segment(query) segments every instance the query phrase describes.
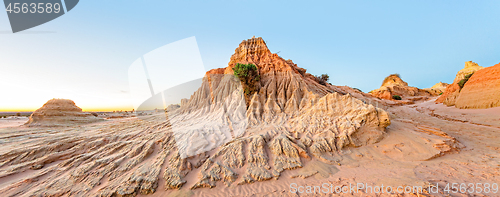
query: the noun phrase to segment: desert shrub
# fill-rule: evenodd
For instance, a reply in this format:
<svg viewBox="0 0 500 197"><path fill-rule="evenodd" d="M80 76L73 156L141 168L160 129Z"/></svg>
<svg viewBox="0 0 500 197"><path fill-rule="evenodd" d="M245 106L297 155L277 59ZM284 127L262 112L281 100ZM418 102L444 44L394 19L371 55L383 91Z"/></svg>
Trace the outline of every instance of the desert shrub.
<svg viewBox="0 0 500 197"><path fill-rule="evenodd" d="M242 64L238 63L234 66L236 67L233 67L234 75L240 78L240 79L249 77L252 73L250 72L255 71L257 71L257 67L253 64Z"/></svg>
<svg viewBox="0 0 500 197"><path fill-rule="evenodd" d="M402 100L401 96L397 95L393 95L393 99L398 100Z"/></svg>
<svg viewBox="0 0 500 197"><path fill-rule="evenodd" d="M18 112L17 114L16 112L16 116L21 116L21 113Z"/></svg>
<svg viewBox="0 0 500 197"><path fill-rule="evenodd" d="M364 92L358 88L352 88L360 92Z"/></svg>
<svg viewBox="0 0 500 197"><path fill-rule="evenodd" d="M473 73L466 75L462 80L458 82L458 84L461 90L463 88L465 84L470 78L473 74Z"/></svg>
<svg viewBox="0 0 500 197"><path fill-rule="evenodd" d="M260 81L260 76L258 73L257 67L253 64L242 64L238 63L232 68L235 76L239 78L242 83L243 88L246 95L250 95L251 94L257 90L257 82Z"/></svg>
<svg viewBox="0 0 500 197"><path fill-rule="evenodd" d="M442 95L444 93L442 92L438 95Z"/></svg>
<svg viewBox="0 0 500 197"><path fill-rule="evenodd" d="M329 75L327 74L323 74L319 76L315 76L315 78L316 82L317 82L322 85L326 86L326 84L329 80Z"/></svg>

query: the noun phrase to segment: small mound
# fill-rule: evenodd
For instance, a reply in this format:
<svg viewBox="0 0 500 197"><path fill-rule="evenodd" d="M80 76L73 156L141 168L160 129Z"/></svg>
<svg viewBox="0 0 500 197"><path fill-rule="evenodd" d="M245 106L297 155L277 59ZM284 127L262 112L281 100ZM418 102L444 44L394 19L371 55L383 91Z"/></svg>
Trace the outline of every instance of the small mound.
<svg viewBox="0 0 500 197"><path fill-rule="evenodd" d="M408 83L402 80L399 74L395 73L397 74L392 74L385 78L382 84L382 86L389 86L393 85L408 86Z"/></svg>
<svg viewBox="0 0 500 197"><path fill-rule="evenodd" d="M371 94L376 97L383 99L392 100L398 96L402 98L409 97L435 96L439 95L439 93L434 93L434 92L421 89L414 87L408 86L408 83L402 80L399 74L392 74L387 77L384 80L381 87L378 89L371 91Z"/></svg>
<svg viewBox="0 0 500 197"><path fill-rule="evenodd" d="M466 75L472 74L479 70L483 69L485 67L479 66L477 63L470 61L466 62L465 63L464 69L461 70L457 73L456 78L455 78L453 83L457 83L461 80L465 78Z"/></svg>
<svg viewBox="0 0 500 197"><path fill-rule="evenodd" d="M64 99L51 99L40 108L35 111L29 118L28 122L25 123L25 125L32 126L62 126L76 124L96 122L102 120L101 118L97 118L96 116L92 114L87 112L83 112L72 100Z"/></svg>
<svg viewBox="0 0 500 197"><path fill-rule="evenodd" d="M433 86L430 88L425 88L424 90L428 91L429 92L434 95L439 95L443 94L446 89L447 86L451 84L440 82L438 83L437 83Z"/></svg>
<svg viewBox="0 0 500 197"><path fill-rule="evenodd" d="M433 86L430 88L435 89L443 89L443 90L450 84L446 83L440 82L438 83L437 83Z"/></svg>
<svg viewBox="0 0 500 197"><path fill-rule="evenodd" d="M500 64L479 70L468 80L466 84L460 92L455 105L458 108L466 109L467 108L483 109L486 108L496 107L500 106Z"/></svg>
<svg viewBox="0 0 500 197"><path fill-rule="evenodd" d="M173 104L169 105L166 109L166 111L173 111L181 107L179 106L181 105L176 104Z"/></svg>

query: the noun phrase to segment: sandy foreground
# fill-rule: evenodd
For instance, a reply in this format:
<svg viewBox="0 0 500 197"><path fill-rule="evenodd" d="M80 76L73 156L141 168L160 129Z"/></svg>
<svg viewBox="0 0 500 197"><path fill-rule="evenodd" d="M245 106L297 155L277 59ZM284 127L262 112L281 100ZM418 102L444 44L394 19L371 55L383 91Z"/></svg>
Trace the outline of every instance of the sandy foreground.
<svg viewBox="0 0 500 197"><path fill-rule="evenodd" d="M451 196L500 196L500 191L494 192L491 184L500 184L500 108L464 110L437 104L431 100L422 103L387 108L392 121L383 140L375 144L355 148L351 147L341 150L336 158L337 163L326 163L317 159L301 158L305 167L292 170L285 170L277 180L274 179L242 185L233 184L228 187L220 182L213 188L189 189L199 178L199 168L195 168L183 178L187 183L180 189L166 190L163 175L167 167L167 161L159 167L158 186L154 193L139 196L318 196L393 196L447 196L444 186L455 183L469 185L462 189L474 192L451 193ZM113 176L114 172L99 171L99 166L86 161L77 166L70 165L83 158L90 160L105 152L109 162L113 162L116 155L121 153L102 149L120 135L131 144L138 143L148 138L150 125L141 124L137 118L128 118L72 127L25 127L13 122L6 124L0 124L0 193L4 196L44 196L44 191L73 188L83 191L84 196L97 196L100 190L109 186L108 177ZM365 188L347 192L331 192L330 188L349 185L370 186L389 186L393 189L420 186L426 191L430 187L439 186L438 192L429 194L429 191L416 192L412 191L404 194L392 193L375 194L377 189L372 190ZM65 144L57 144L57 141L69 141L78 141L76 146L66 148L71 151L61 151L48 155L44 154L44 148L61 148ZM142 163L153 163L160 155L157 147L153 144L149 154L141 159ZM10 162L24 159L12 156L14 150L17 154L36 155L33 159L40 162L25 161L15 165L6 165ZM141 164L127 168L116 168L133 174L141 169ZM67 193L62 196L82 196L82 193ZM478 183L482 183L482 192L474 191ZM307 190L308 186L317 186L316 191ZM484 186L487 182L490 186L490 191L486 192ZM91 185L86 187L75 183ZM125 176L116 176L118 180Z"/></svg>

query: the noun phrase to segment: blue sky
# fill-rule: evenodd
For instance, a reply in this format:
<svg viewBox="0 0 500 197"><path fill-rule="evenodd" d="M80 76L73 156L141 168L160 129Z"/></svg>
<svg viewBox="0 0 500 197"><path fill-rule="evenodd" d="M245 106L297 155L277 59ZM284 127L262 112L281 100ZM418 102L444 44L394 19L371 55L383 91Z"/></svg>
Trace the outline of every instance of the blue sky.
<svg viewBox="0 0 500 197"><path fill-rule="evenodd" d="M384 77L398 72L409 85L425 88L441 81L450 83L466 61L472 60L482 66L491 66L500 62L500 1L380 1L328 1L322 2L288 1L107 1L82 1L70 12L50 22L18 34L9 33L10 27L6 12L0 12L0 80L1 84L0 111L22 109L36 109L51 98L71 98L81 107L87 110L109 107L114 108L131 108L128 98L128 67L140 56L164 45L192 36L196 37L205 69L226 67L230 57L240 42L253 36L263 37L272 52L278 52L284 59L290 59L313 74L329 73L331 84L357 87L366 92L379 87Z"/></svg>

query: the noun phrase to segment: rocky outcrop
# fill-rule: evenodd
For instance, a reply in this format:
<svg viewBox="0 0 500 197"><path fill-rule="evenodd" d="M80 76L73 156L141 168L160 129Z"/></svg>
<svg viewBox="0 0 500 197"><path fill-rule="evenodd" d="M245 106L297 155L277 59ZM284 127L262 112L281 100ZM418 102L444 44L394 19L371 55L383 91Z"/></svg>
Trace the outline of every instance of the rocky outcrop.
<svg viewBox="0 0 500 197"><path fill-rule="evenodd" d="M166 111L173 111L181 107L179 106L181 105L176 104L172 104L168 106L167 105Z"/></svg>
<svg viewBox="0 0 500 197"><path fill-rule="evenodd" d="M458 84L459 83L453 83L449 85L448 85L445 91L436 101L436 103L442 103L448 106L454 106L457 98L458 98L460 92L460 88Z"/></svg>
<svg viewBox="0 0 500 197"><path fill-rule="evenodd" d="M51 99L40 108L33 112L28 121L25 125L32 126L60 126L78 124L90 123L95 122L103 120L92 113L84 112L71 100L65 99Z"/></svg>
<svg viewBox="0 0 500 197"><path fill-rule="evenodd" d="M496 107L500 106L500 64L497 65L478 70L471 77L464 86L457 98L455 105L457 108L468 109L472 108L479 109L489 108Z"/></svg>
<svg viewBox="0 0 500 197"><path fill-rule="evenodd" d="M279 177L282 171L303 167L301 158L313 157L328 163L335 163L334 154L348 145L354 147L377 142L384 137L385 129L390 123L389 116L385 111L343 92L331 85L322 85L315 81L311 75L290 60L286 60L270 52L262 38L252 38L241 43L225 69L215 69L208 72L201 86L175 114L169 115L181 156L188 157L198 154L200 150L207 151L219 146L218 151L205 161L199 175L200 179L190 188L215 187L218 180L229 186L239 177L243 178L236 184L245 184ZM232 69L237 63L254 64L261 78L257 85L257 91L249 96L250 101L246 106L242 94L242 85L232 74Z"/></svg>
<svg viewBox="0 0 500 197"><path fill-rule="evenodd" d="M448 106L452 106L455 105L456 100L458 97L460 92L460 88L458 84L461 80L465 78L466 75L472 74L479 70L483 69L484 67L478 65L478 64L471 61L467 61L464 68L458 72L452 84L448 85L446 89L443 93L436 101L436 103L442 103Z"/></svg>
<svg viewBox="0 0 500 197"><path fill-rule="evenodd" d="M330 137L334 138L335 143L331 144L335 150L339 150L348 145L359 146L378 142L382 137L384 132L383 128L389 126L390 122L388 114L383 110L372 105L368 105L359 100L347 95L342 96L336 93L332 93L316 100L314 105L308 106L301 111L300 115L290 120L290 126L294 135L298 138L306 136L312 140L323 137ZM361 127L370 128L365 130L360 130ZM363 132L371 129L371 132L363 133Z"/></svg>
<svg viewBox="0 0 500 197"><path fill-rule="evenodd" d="M175 124L184 125L174 120L185 120L188 115L192 121L197 116L196 123L189 123L184 121L185 125L190 125L190 129L196 124L203 125L204 129L192 130L198 132L202 130L208 131L207 125L211 125L218 120L211 118L219 116L212 113L207 113L208 109L219 114L225 113L229 116L234 116L233 123L238 119L238 126L228 130L229 133L245 136L246 128L258 127L264 124L279 127L289 124L293 117L298 117L321 105L326 109L343 99L356 103L360 101L350 95L342 96L343 93L331 86L324 86L311 79L304 69L300 68L290 60L285 60L277 55L270 52L263 39L259 37L245 40L239 45L226 68L212 70L208 72L199 90L195 92L187 102L180 107L179 112L171 120L175 128ZM257 86L257 92L251 95L248 107L241 99L241 85L232 74L232 68L238 63L250 63L256 65L261 78ZM373 109L369 112L376 117L386 112ZM211 146L208 141L202 146L203 139L197 139L201 146L192 146L197 148ZM350 108L368 108L370 105L362 105L358 106L346 105ZM218 139L231 139L229 135L220 134ZM350 110L335 114L335 117L352 116L342 113ZM353 129L355 130L370 124L365 120L362 125ZM389 120L375 119L377 125ZM242 111L247 118L245 121L240 118ZM333 126L337 123L327 122L329 126ZM325 103L317 103L326 99ZM225 121L218 125L226 124Z"/></svg>
<svg viewBox="0 0 500 197"><path fill-rule="evenodd" d="M440 83L436 83L433 87L432 85L431 89L435 89L444 91L449 84L448 83L438 82Z"/></svg>
<svg viewBox="0 0 500 197"><path fill-rule="evenodd" d="M433 95L441 95L445 91L447 86L451 84L440 82L438 83L437 83L433 86L430 88L425 88L424 90L428 91L429 92Z"/></svg>
<svg viewBox="0 0 500 197"><path fill-rule="evenodd" d="M457 83L461 80L465 78L466 75L475 73L475 72L484 68L485 67L480 66L476 63L471 61L466 61L465 64L464 69L460 70L457 74L455 79L454 79L453 83Z"/></svg>
<svg viewBox="0 0 500 197"><path fill-rule="evenodd" d="M385 78L380 88L372 91L371 90L371 94L376 97L383 99L392 100L395 95L399 96L404 99L410 97L434 96L438 95L433 92L421 89L414 87L408 86L408 83L407 83L401 79L399 74L392 74Z"/></svg>

